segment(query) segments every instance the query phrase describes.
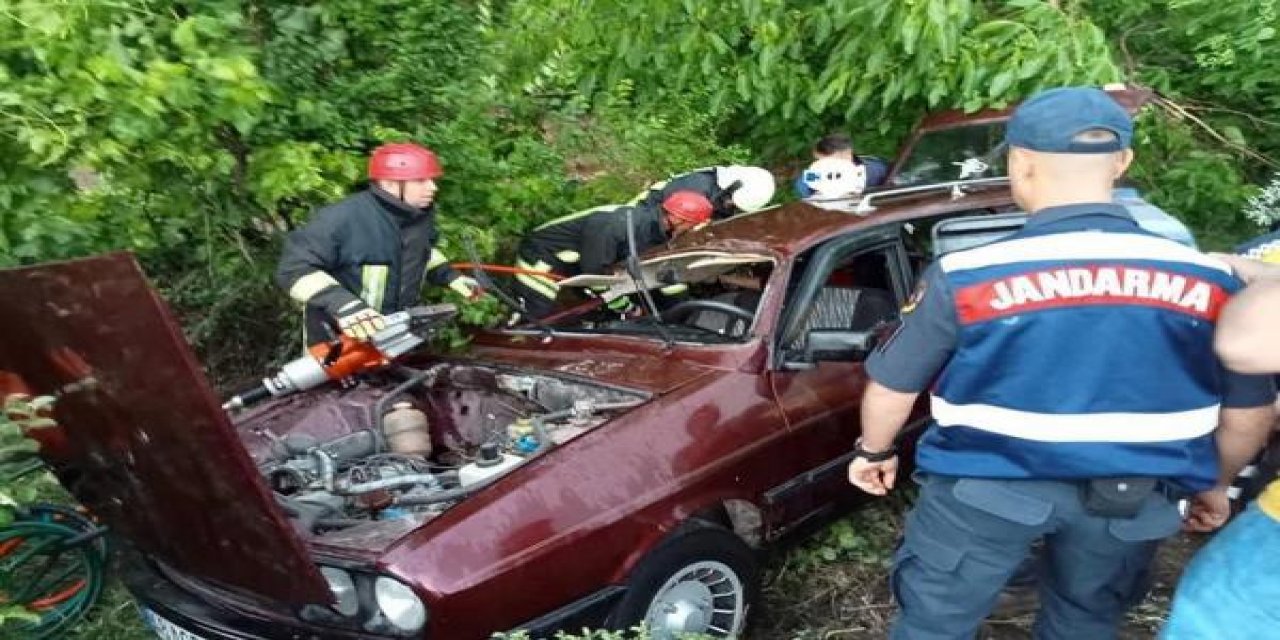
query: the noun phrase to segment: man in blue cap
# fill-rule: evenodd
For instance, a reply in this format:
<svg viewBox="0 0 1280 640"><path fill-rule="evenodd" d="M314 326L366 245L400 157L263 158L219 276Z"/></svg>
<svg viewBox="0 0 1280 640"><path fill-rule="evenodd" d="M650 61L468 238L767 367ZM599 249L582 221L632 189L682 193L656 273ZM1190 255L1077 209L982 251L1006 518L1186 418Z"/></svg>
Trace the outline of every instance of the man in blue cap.
<svg viewBox="0 0 1280 640"><path fill-rule="evenodd" d="M1243 286L1225 263L1142 229L1121 205L1112 203L1112 184L1131 164L1132 121L1102 90L1065 87L1040 93L1017 108L1005 132L1013 197L1031 216L1023 230L992 243L944 256L926 272L897 329L869 358L861 413L863 433L849 468L850 482L869 493L883 496L897 481L896 437L921 392L930 387L933 422L916 447L921 495L908 518L903 542L895 556L890 585L901 608L891 633L894 639L972 638L1006 582L1038 540L1044 543L1036 639L1113 638L1124 611L1144 595L1149 565L1159 542L1184 524L1176 502L1189 497L1188 528L1216 529L1228 515L1227 486L1254 453L1273 416L1274 389L1269 378L1225 371L1213 354L1213 328L1225 299Z"/></svg>

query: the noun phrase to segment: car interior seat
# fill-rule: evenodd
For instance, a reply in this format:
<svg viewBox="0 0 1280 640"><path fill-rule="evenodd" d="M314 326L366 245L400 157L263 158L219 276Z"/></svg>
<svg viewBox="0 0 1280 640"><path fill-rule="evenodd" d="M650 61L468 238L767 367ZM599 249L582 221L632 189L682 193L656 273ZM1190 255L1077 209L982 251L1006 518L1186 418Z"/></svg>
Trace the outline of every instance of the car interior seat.
<svg viewBox="0 0 1280 640"><path fill-rule="evenodd" d="M825 329L863 332L872 330L879 322L891 320L897 315L897 306L892 294L887 290L869 287L852 287L824 286L819 292L796 337L791 343L790 348L796 350L804 349L807 334L813 330Z"/></svg>

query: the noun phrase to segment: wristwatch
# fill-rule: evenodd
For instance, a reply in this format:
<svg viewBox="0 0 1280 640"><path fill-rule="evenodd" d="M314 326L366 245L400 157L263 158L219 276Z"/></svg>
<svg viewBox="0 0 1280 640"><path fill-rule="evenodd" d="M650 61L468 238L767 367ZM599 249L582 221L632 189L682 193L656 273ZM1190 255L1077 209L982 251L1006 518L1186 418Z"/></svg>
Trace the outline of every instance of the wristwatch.
<svg viewBox="0 0 1280 640"><path fill-rule="evenodd" d="M897 448L896 444L892 444L888 449L882 451L874 452L869 451L863 448L862 443L862 438L860 437L855 441L854 454L855 459L862 458L870 462L881 462L896 457L897 453Z"/></svg>

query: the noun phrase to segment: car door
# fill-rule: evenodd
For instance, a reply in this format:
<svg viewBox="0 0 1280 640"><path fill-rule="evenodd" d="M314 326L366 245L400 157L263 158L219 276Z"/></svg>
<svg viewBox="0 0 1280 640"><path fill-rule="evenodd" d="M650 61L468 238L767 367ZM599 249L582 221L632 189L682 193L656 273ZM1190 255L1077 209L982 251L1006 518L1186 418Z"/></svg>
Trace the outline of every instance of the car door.
<svg viewBox="0 0 1280 640"><path fill-rule="evenodd" d="M776 518L779 534L831 509L842 499L855 495L844 477L853 444L860 432L859 406L866 381L862 360L866 352L850 354L845 357L813 354L815 332L881 333L897 321L898 311L911 285L911 270L896 226L831 240L810 251L793 275L783 318L780 323L771 369L766 373L790 431L788 455L801 458L803 472L766 493L765 501Z"/></svg>

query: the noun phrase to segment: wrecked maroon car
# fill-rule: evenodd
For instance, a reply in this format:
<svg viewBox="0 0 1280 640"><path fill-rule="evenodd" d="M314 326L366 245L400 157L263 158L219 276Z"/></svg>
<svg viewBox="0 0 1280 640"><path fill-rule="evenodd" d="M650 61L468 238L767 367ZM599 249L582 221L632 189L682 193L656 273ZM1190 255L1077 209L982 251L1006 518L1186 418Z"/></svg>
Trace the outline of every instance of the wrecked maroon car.
<svg viewBox="0 0 1280 640"><path fill-rule="evenodd" d="M445 357L417 350L374 372L226 413L164 304L131 258L123 254L0 272L0 306L7 328L0 340L0 369L18 375L34 393L53 395L60 438L46 438L43 453L65 486L111 528L121 547L121 574L156 634L167 639L334 638L485 638L496 632L527 629L534 637L590 626L625 628L644 622L662 639L688 631L729 638L742 634L759 582L758 551L801 526L838 512L860 499L845 479L865 376L860 361L895 317L921 269L943 252L989 239L1020 225L1005 180L995 178L886 191L853 200L788 205L716 223L634 263L631 271L564 282L644 301L675 282L686 289L679 300L648 316L620 318L601 307L563 314L543 324L480 332L462 355Z"/></svg>
<svg viewBox="0 0 1280 640"><path fill-rule="evenodd" d="M589 287L600 301L626 296L649 313L621 318L598 303L578 305L541 323L480 332L463 353L445 356L411 348L391 364L323 382L350 355L331 352L265 380L262 389L226 404L216 397L171 315L126 254L0 272L0 369L32 393L56 396L57 431L39 434L43 454L66 487L114 531L123 578L152 629L165 640L417 638L468 640L520 629L542 638L561 630L646 624L658 639L693 631L724 638L742 635L759 583L759 552L786 535L844 510L864 497L845 481L865 379L861 361L894 322L919 273L942 254L996 239L1024 224L994 158L1006 111L931 118L896 160L890 186L855 199L799 202L711 224L609 276L581 276L561 283L565 291ZM922 401L902 443L908 448L926 417ZM1116 98L1135 110L1146 98L1121 91ZM238 412L248 396L269 398Z"/></svg>

